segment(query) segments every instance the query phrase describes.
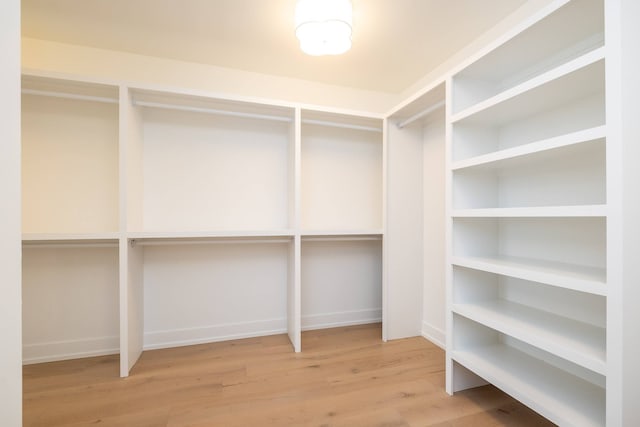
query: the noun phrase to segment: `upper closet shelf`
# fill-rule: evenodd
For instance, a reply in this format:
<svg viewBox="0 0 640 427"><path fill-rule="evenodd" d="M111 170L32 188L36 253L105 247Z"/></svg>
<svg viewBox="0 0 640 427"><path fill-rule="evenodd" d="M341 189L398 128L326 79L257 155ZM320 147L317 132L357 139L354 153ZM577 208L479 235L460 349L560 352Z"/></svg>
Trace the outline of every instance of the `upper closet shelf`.
<svg viewBox="0 0 640 427"><path fill-rule="evenodd" d="M593 128L543 140L474 157L458 161L452 163L451 168L453 171L467 168L484 167L499 167L498 165L507 161L521 157L525 157L530 155L582 144L606 138L606 126L599 126Z"/></svg>
<svg viewBox="0 0 640 427"><path fill-rule="evenodd" d="M306 241L310 241L319 240L326 241L330 240L335 241L347 241L370 240L378 240L382 239L383 232L379 229L364 229L360 230L316 230L302 231L301 238Z"/></svg>
<svg viewBox="0 0 640 427"><path fill-rule="evenodd" d="M560 106L574 100L604 91L604 48L599 48L521 84L496 95L456 114L451 119L454 124L459 122L488 125L499 125L506 123L544 111L548 111L553 106Z"/></svg>
<svg viewBox="0 0 640 427"><path fill-rule="evenodd" d="M23 75L21 80L22 94L88 101L108 103L119 103L119 90L118 86L89 82L74 81L61 79L44 77L32 75Z"/></svg>
<svg viewBox="0 0 640 427"><path fill-rule="evenodd" d="M559 206L537 207L498 208L476 209L457 209L452 211L452 217L485 217L489 218L508 217L599 217L605 217L607 210L606 205L580 205L578 206Z"/></svg>
<svg viewBox="0 0 640 427"><path fill-rule="evenodd" d="M107 244L117 244L119 237L119 233L112 232L110 233L23 233L22 238L23 245L84 245Z"/></svg>
<svg viewBox="0 0 640 427"><path fill-rule="evenodd" d="M583 0L577 1L557 0L541 10L520 28L514 28L512 36L506 38L504 42L479 58L456 74L453 79L453 113L456 114L474 105L570 61L586 53L604 45L604 9L602 0Z"/></svg>
<svg viewBox="0 0 640 427"><path fill-rule="evenodd" d="M286 106L217 98L174 92L164 92L142 89L131 89L133 106L161 109L176 110L197 113L241 117L251 119L290 122L294 120L294 108Z"/></svg>
<svg viewBox="0 0 640 427"><path fill-rule="evenodd" d="M128 238L136 243L145 244L168 244L191 243L249 243L290 241L294 234L292 230L285 229L281 230L221 231L196 232L188 231L162 232L132 232L127 234Z"/></svg>

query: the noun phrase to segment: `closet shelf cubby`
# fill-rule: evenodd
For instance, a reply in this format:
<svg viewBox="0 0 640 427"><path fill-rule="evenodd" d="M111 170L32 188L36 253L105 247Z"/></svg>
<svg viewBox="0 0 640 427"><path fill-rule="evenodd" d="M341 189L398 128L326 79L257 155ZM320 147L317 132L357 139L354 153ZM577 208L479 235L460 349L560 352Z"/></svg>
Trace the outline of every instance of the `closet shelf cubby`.
<svg viewBox="0 0 640 427"><path fill-rule="evenodd" d="M605 424L605 389L601 385L594 384L563 369L554 366L506 344L498 344L474 347L452 351L453 360L477 373L483 378L547 417L552 421L560 425L601 426Z"/></svg>
<svg viewBox="0 0 640 427"><path fill-rule="evenodd" d="M602 375L605 375L605 349L606 337L604 328L591 325L548 312L505 300L496 299L480 301L473 303L454 303L452 307L453 312L504 334L515 338Z"/></svg>
<svg viewBox="0 0 640 427"><path fill-rule="evenodd" d="M499 255L491 257L471 256L453 256L451 260L452 265L488 272L563 288L603 296L607 295L606 278L606 269L545 260Z"/></svg>
<svg viewBox="0 0 640 427"><path fill-rule="evenodd" d="M562 105L604 88L596 86L592 88L593 75L603 74L604 48L601 47L569 62L485 100L450 117L453 123L464 121L476 123L500 123L500 120L510 121L515 118L530 114L534 114L542 108L546 108L550 105ZM564 88L559 91L559 87Z"/></svg>

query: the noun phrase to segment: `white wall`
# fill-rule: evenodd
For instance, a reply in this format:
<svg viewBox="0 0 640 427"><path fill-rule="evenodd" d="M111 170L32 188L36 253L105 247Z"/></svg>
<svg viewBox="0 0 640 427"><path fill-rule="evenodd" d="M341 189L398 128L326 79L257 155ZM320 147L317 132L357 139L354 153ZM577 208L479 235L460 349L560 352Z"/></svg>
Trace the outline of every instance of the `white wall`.
<svg viewBox="0 0 640 427"><path fill-rule="evenodd" d="M529 0L522 6L513 13L505 18L486 32L478 37L471 43L453 55L429 73L404 90L400 95L399 99L405 99L410 98L435 81L444 80L444 76L451 73L452 69L456 68L461 64L470 60L472 56L478 55L481 50L486 46L503 37L518 24L525 21L527 17L531 16L543 8L556 0Z"/></svg>
<svg viewBox="0 0 640 427"><path fill-rule="evenodd" d="M30 70L79 75L135 84L140 83L205 91L217 94L293 102L359 111L384 112L396 101L398 95L386 93L360 90L289 78L272 76L213 66L172 60L34 39L24 38L22 42L22 63L24 68Z"/></svg>
<svg viewBox="0 0 640 427"><path fill-rule="evenodd" d="M0 211L0 258L2 277L0 277L0 339L2 343L0 354L0 425L8 427L21 426L22 409L21 330L21 257L20 180L20 0L6 0L0 3L0 50L3 54L3 64L0 68L0 116L4 120L0 129L0 196L2 200L2 207Z"/></svg>

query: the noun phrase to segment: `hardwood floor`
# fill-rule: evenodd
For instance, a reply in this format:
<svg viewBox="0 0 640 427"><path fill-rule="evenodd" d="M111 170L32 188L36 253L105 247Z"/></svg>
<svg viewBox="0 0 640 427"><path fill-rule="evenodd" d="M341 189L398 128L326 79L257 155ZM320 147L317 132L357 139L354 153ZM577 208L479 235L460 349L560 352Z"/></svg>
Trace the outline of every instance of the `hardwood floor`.
<svg viewBox="0 0 640 427"><path fill-rule="evenodd" d="M475 426L548 426L552 424L492 386L488 386L448 396L444 390L444 352L421 337L382 343L380 325L363 325L352 327L304 332L303 337L303 353L293 354L287 337L282 335L144 352L128 379L118 379L118 356L109 356L24 366L24 426L201 426Z"/></svg>

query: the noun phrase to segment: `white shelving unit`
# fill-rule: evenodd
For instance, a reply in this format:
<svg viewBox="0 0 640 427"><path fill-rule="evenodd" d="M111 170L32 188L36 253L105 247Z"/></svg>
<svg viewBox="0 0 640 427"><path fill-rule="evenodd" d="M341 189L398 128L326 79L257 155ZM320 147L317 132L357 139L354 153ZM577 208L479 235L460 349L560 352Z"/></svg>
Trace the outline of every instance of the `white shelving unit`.
<svg viewBox="0 0 640 427"><path fill-rule="evenodd" d="M555 1L501 43L475 57L449 78L447 127L448 216L447 392L452 393L487 382L493 383L559 425L605 425L608 361L607 334L607 296L611 285L607 279L607 220L609 209L607 194L607 143L605 83L604 4L601 0Z"/></svg>
<svg viewBox="0 0 640 427"><path fill-rule="evenodd" d="M362 117L342 113L303 109L301 113L300 158L300 290L301 330L319 329L334 326L378 322L382 321L382 295L383 183L383 122L380 118Z"/></svg>
<svg viewBox="0 0 640 427"><path fill-rule="evenodd" d="M118 352L118 240L119 236L118 163L118 86L24 75L22 83L22 99L23 267L23 363L33 363Z"/></svg>
<svg viewBox="0 0 640 427"><path fill-rule="evenodd" d="M294 351L300 351L302 326L308 329L379 321L382 317L383 157L382 118L343 112L303 109L294 105L219 97L193 92L54 78L34 74L23 77L24 227L25 363L120 352L121 376L127 376L143 350L288 332Z"/></svg>

